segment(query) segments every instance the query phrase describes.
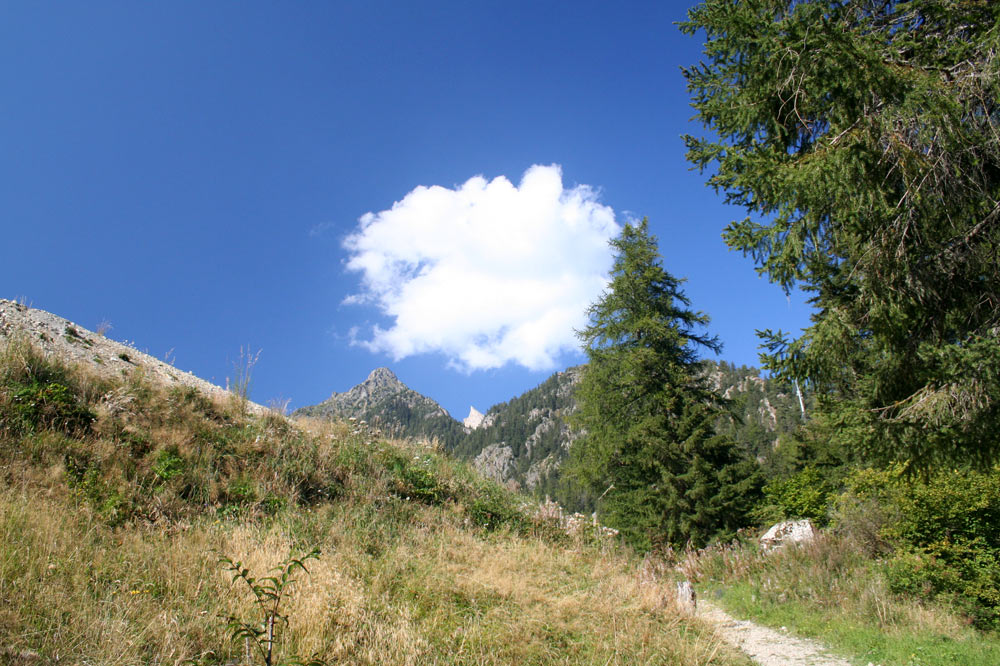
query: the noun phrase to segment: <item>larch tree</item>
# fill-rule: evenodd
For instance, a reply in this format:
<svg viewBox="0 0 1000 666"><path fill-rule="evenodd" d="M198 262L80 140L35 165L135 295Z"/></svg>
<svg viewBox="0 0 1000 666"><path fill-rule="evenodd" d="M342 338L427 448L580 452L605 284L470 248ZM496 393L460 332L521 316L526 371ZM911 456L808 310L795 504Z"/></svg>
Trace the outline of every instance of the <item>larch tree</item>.
<svg viewBox="0 0 1000 666"><path fill-rule="evenodd" d="M702 545L714 538L731 536L743 522L760 486L755 464L729 439L715 434L719 405L697 360L698 348L719 351L718 340L697 331L709 321L705 315L691 310L678 280L662 268L656 241L649 233L646 219L637 225L627 224L619 237L610 242L616 252L609 285L600 299L588 309L589 325L578 333L588 357L577 391L578 408L574 425L585 434L571 447L569 469L598 499L598 510L605 523L620 530L625 539L642 550L664 545Z"/></svg>
<svg viewBox="0 0 1000 666"><path fill-rule="evenodd" d="M703 62L683 70L697 115L709 131L705 137L686 136L689 161L709 174L708 184L749 215L725 229L727 245L755 258L760 273L789 289L797 285L810 293L815 308L810 327L796 340L779 331L762 331L768 349L765 366L783 376L811 382L839 433L863 455L875 461L901 461L918 470L962 461L988 465L1000 458L1000 32L1000 2L988 0L705 0L691 11L681 30L705 39Z"/></svg>

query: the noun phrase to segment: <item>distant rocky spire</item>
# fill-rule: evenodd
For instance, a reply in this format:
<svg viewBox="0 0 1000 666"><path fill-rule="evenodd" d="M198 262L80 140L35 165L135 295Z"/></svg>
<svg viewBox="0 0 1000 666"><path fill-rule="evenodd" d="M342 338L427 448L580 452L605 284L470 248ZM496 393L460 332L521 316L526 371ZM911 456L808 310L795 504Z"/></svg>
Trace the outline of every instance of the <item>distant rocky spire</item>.
<svg viewBox="0 0 1000 666"><path fill-rule="evenodd" d="M484 417L484 415L477 410L474 406L470 406L470 413L463 421L463 425L470 429L474 430L482 424Z"/></svg>

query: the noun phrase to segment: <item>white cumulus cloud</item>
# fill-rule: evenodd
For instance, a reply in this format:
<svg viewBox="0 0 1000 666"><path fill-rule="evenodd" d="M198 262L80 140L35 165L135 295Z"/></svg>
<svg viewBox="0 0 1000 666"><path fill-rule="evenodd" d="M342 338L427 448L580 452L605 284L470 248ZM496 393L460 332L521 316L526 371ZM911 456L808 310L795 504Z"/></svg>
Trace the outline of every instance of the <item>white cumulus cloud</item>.
<svg viewBox="0 0 1000 666"><path fill-rule="evenodd" d="M356 342L374 351L388 353L396 359L432 351L445 354L454 365L467 371L495 368L513 362L534 370L552 368L559 353L578 346L573 331L586 325L585 310L604 289L612 259L608 241L620 231L612 208L599 203L596 191L586 184L564 189L560 166L535 166L525 172L518 187L502 176L489 181L478 175L453 189L437 186L415 188L388 210L361 216L358 229L343 241L350 255L346 268L361 274L361 289L344 302L373 304L393 321L389 329L376 326L357 334Z"/></svg>

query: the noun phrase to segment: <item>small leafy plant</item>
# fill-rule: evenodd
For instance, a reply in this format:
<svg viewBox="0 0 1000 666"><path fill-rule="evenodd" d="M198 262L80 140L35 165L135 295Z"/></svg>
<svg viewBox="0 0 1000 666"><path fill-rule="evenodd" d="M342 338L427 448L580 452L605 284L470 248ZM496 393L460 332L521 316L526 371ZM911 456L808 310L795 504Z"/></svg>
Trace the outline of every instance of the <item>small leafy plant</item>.
<svg viewBox="0 0 1000 666"><path fill-rule="evenodd" d="M307 660L293 654L279 661L275 661L277 647L280 643L282 625L288 626L288 616L281 614L281 604L286 597L290 587L296 580L293 576L298 569L308 573L305 563L320 556L320 549L316 547L299 557L290 556L269 571L271 575L258 578L240 561L235 561L225 556L220 557L220 564L225 570L233 573L233 582L242 581L253 596L257 613L255 618L249 621L230 615L225 620L231 639L235 642L243 639L246 651L246 664L253 664L253 654L257 654L266 666L287 665L312 666L325 666L326 662L315 655ZM215 653L208 653L199 660L189 660L190 665L214 662Z"/></svg>
<svg viewBox="0 0 1000 666"><path fill-rule="evenodd" d="M15 424L23 431L30 431L40 428L48 428L70 434L85 430L90 427L96 417L74 393L68 386L54 381L42 383L36 380L29 384L16 386L11 399Z"/></svg>

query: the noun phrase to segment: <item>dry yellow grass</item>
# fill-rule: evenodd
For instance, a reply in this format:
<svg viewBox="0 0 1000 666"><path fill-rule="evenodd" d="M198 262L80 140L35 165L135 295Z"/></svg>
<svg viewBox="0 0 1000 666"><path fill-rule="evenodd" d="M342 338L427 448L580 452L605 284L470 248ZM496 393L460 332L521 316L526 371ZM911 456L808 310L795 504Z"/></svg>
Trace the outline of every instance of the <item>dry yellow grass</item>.
<svg viewBox="0 0 1000 666"><path fill-rule="evenodd" d="M433 443L392 442L347 424L311 423L306 432L276 413L243 414L187 391L161 389L136 376L124 383L89 390L86 371L52 368L44 381L64 381L96 416L89 430L67 432L25 423L12 396L44 361L20 348L0 371L0 517L0 660L98 664L175 664L216 651L218 664L242 660L244 648L227 637L224 617L261 618L250 593L220 567L219 556L240 560L259 577L288 557L318 546L323 553L290 588L280 611L289 618L278 656L317 654L336 664L660 664L732 666L749 662L720 645L710 630L673 612L669 584L631 553L609 542L557 534L551 524L534 522L516 507L519 500L438 454Z"/></svg>
<svg viewBox="0 0 1000 666"><path fill-rule="evenodd" d="M537 539L505 535L482 537L457 526L438 523L433 529L414 528L390 551L375 559L358 548L328 549L295 584L284 608L290 619L285 653L321 654L335 664L500 664L523 663L677 664L735 664L744 662L721 649L710 631L689 625L666 604L665 586L641 582L634 560L620 553L566 549ZM83 505L68 511L64 501L8 487L0 496L0 538L4 542L0 588L5 607L0 624L0 640L11 649L36 652L52 659L109 664L174 663L217 648L239 658L242 648L229 645L218 617L233 614L253 618L252 598L215 564L217 552L241 560L259 576L296 550L296 540L287 526L202 522L169 532L152 528L112 530L98 523ZM348 529L334 520L328 529Z"/></svg>

